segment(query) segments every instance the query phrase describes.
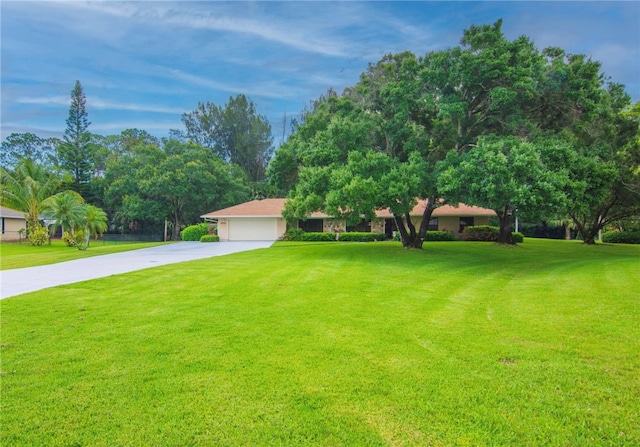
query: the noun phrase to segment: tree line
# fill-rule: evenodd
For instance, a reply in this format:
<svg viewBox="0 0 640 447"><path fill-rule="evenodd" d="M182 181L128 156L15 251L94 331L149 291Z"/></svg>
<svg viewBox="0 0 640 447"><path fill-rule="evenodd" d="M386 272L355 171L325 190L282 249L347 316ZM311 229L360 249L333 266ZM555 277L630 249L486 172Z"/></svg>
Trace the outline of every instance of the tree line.
<svg viewBox="0 0 640 447"><path fill-rule="evenodd" d="M640 104L632 105L624 87L605 77L598 62L579 54L569 54L557 47L538 50L525 35L511 41L502 34L502 20L490 25L473 26L464 31L458 46L417 56L409 51L385 56L362 73L358 82L340 94L331 89L309 104L283 144L274 152L270 126L265 117L257 114L254 103L243 95L229 98L228 104L199 103L194 111L182 115L184 130L171 130L169 138L159 139L140 129L130 129L116 135L102 136L90 133L84 93L79 80L72 91L67 129L62 140L40 138L32 134L11 134L2 144L2 204L7 203L8 178L23 182L26 163L38 166L47 175L37 181L53 185L53 195L68 190L107 213L109 230L119 232L157 233L168 220L175 240L184 225L197 222L202 212L261 197L289 197L284 216L293 221L319 211L355 222L374 216L377 209L390 208L405 247L421 248L434 209L443 204L463 202L495 210L500 224L500 242L510 243L514 215L530 221L551 220L571 222L586 243L593 243L599 231L609 224L625 225L640 216ZM421 198L427 205L418 225L408 215Z"/></svg>
<svg viewBox="0 0 640 447"><path fill-rule="evenodd" d="M83 241L79 246L86 248L85 236L106 231L125 233L160 234L168 221L171 230L170 239L178 240L183 225L197 222L204 211L228 206L256 197L267 196L266 169L273 152L271 129L267 120L256 112L255 105L243 95L230 98L226 105L220 106L210 103L200 103L194 111L182 115L185 130L171 130L169 138L159 139L141 129L128 129L117 135L104 136L90 133L85 93L79 80L72 90L67 126L62 139L39 137L31 133L12 134L3 141L0 155L2 195L2 205L26 212L27 220L27 237L33 242L42 241L46 234L40 221L49 222L51 232L60 227L69 234L70 241ZM101 212L102 224L87 229L86 211L83 221L81 209Z"/></svg>

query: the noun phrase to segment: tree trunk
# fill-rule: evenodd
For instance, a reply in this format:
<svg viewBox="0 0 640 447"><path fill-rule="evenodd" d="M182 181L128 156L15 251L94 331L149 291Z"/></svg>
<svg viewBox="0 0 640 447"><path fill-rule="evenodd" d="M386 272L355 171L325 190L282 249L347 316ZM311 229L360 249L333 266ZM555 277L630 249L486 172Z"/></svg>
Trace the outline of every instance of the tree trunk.
<svg viewBox="0 0 640 447"><path fill-rule="evenodd" d="M181 224L181 218L178 213L174 213L174 221L171 240L178 241L182 238L180 236L181 230L180 232Z"/></svg>
<svg viewBox="0 0 640 447"><path fill-rule="evenodd" d="M403 247L408 248L413 248L422 249L429 223L434 207L435 199L429 198L426 202L425 210L422 216L418 233L416 230L410 217L409 213L405 214L404 219L400 216L394 214L394 219L397 228L400 233Z"/></svg>
<svg viewBox="0 0 640 447"><path fill-rule="evenodd" d="M496 210L499 220L500 226L498 240L497 242L501 244L515 245L514 241L513 243L512 231L511 216L512 218L511 208L509 205L505 205L504 209Z"/></svg>
<svg viewBox="0 0 640 447"><path fill-rule="evenodd" d="M576 215L571 215L572 218L578 232L582 238L584 244L589 245L594 245L597 236L599 231L604 225L604 220L600 216L597 218L590 224L586 222L586 218L584 222L578 219Z"/></svg>
<svg viewBox="0 0 640 447"><path fill-rule="evenodd" d="M435 198L431 197L426 200L425 209L422 216L420 225L417 237L414 243L414 248L422 248L424 240L426 239L426 234L433 210L434 210Z"/></svg>
<svg viewBox="0 0 640 447"><path fill-rule="evenodd" d="M414 247L417 236L415 228L411 220L408 212L404 217L394 214L394 218L397 228L400 233L402 243L404 248L410 248Z"/></svg>

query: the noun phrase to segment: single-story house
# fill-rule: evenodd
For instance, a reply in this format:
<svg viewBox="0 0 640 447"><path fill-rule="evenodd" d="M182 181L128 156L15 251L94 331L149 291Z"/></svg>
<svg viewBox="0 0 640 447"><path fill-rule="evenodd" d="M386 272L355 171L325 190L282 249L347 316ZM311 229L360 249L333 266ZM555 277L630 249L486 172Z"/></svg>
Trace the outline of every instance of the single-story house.
<svg viewBox="0 0 640 447"><path fill-rule="evenodd" d="M2 229L0 240L8 241L19 240L21 237L19 231L26 228L25 212L17 211L0 205L0 214Z"/></svg>
<svg viewBox="0 0 640 447"><path fill-rule="evenodd" d="M283 236L287 229L287 221L281 216L287 199L277 198L255 200L205 214L201 216L205 221L217 224L218 234L221 241L272 240L276 240ZM376 214L376 218L370 221L363 220L358 224L353 226L347 225L345 220L332 217L320 212L313 213L308 219L298 221L297 226L306 231L328 232L343 231L363 231L382 232L391 236L396 229L392 214L387 210L379 210ZM465 226L482 225L487 225L490 218L496 216L493 210L462 204L457 206L443 205L434 210L429 225L430 230L450 231L456 233L461 232ZM425 201L420 201L410 214L415 225L419 224L425 205Z"/></svg>

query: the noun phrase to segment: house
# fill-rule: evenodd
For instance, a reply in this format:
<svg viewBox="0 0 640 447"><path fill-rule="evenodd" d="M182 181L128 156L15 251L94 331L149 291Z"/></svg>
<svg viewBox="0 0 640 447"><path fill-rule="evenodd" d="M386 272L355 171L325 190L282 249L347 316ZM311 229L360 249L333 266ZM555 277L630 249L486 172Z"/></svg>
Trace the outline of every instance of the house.
<svg viewBox="0 0 640 447"><path fill-rule="evenodd" d="M201 216L205 221L217 224L218 232L221 241L272 240L276 240L283 236L287 229L287 221L281 216L287 199L277 198L255 200L205 214ZM361 231L384 232L391 237L395 229L395 225L392 214L387 210L379 210L376 214L376 218L370 221L363 220L357 225L347 225L345 220L332 217L320 212L313 213L308 219L299 221L296 226L306 231L326 232L345 231ZM443 205L434 210L429 225L429 230L438 230L459 233L465 226L482 225L487 225L490 218L496 216L495 211L478 207L459 204L459 206ZM410 214L415 225L418 226L425 206L425 201L420 201Z"/></svg>
<svg viewBox="0 0 640 447"><path fill-rule="evenodd" d="M2 229L0 240L7 241L11 241L18 240L22 237L20 231L26 228L26 221L24 212L17 211L0 205L0 214Z"/></svg>

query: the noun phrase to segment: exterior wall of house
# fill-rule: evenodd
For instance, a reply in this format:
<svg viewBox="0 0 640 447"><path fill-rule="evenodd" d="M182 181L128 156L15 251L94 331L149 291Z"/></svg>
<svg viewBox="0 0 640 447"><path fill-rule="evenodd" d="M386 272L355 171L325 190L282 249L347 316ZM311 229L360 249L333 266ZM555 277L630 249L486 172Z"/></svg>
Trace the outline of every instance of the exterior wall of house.
<svg viewBox="0 0 640 447"><path fill-rule="evenodd" d="M224 218L223 218L218 219L217 233L219 237L220 241L228 241L229 239L229 226L228 219Z"/></svg>
<svg viewBox="0 0 640 447"><path fill-rule="evenodd" d="M287 224L286 219L282 218L278 218L277 223L277 235L279 240L285 233L287 229Z"/></svg>
<svg viewBox="0 0 640 447"><path fill-rule="evenodd" d="M20 219L7 217L2 217L2 233L0 236L0 240L9 241L19 240L21 236L18 231L26 227L26 222L24 219Z"/></svg>
<svg viewBox="0 0 640 447"><path fill-rule="evenodd" d="M475 217L474 220L474 226L480 226L489 225L489 217Z"/></svg>
<svg viewBox="0 0 640 447"><path fill-rule="evenodd" d="M448 231L457 234L459 231L460 221L460 217L444 216L442 217L438 217L438 231Z"/></svg>
<svg viewBox="0 0 640 447"><path fill-rule="evenodd" d="M323 232L346 232L346 220L342 219L325 218L323 221Z"/></svg>
<svg viewBox="0 0 640 447"><path fill-rule="evenodd" d="M374 233L385 233L385 219L383 218L376 218L371 221L371 232Z"/></svg>

